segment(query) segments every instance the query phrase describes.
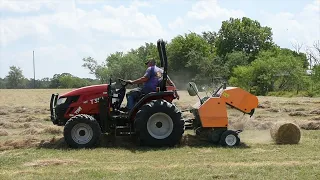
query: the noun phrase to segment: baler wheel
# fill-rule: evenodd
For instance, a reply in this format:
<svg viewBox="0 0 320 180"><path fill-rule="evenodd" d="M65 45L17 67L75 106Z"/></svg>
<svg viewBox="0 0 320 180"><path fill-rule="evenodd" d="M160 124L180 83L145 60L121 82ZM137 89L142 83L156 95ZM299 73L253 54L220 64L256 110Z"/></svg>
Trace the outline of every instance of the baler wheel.
<svg viewBox="0 0 320 180"><path fill-rule="evenodd" d="M235 131L229 130L227 130L223 133L222 134L220 140L220 144L223 146L231 147L238 146L240 142L240 138L239 138L237 133Z"/></svg>

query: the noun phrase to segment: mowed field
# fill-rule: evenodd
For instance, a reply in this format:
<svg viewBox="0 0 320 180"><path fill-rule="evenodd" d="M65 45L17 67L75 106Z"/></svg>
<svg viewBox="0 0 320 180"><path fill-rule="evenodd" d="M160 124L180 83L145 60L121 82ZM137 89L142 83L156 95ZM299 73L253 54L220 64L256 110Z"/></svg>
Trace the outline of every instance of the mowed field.
<svg viewBox="0 0 320 180"><path fill-rule="evenodd" d="M62 93L70 90L51 90L0 90L0 179L145 179L320 179L320 98L291 98L269 97L258 97L260 104L252 118L228 107L228 113L230 120L230 128L245 130L241 135L241 146L237 148L225 148L195 139L191 130L186 131L181 143L175 148L157 148L137 147L129 138L123 137L114 139L104 135L98 148L77 150L68 148L63 139L63 127L53 126L49 118L49 102L52 93ZM302 136L299 144L293 145L278 145L273 142L270 136L269 129L277 121L287 121L294 122L300 126L302 131ZM180 92L181 99L173 101L182 109L187 109L198 101L197 97L191 97L185 92ZM184 117L189 118L191 114L185 113Z"/></svg>

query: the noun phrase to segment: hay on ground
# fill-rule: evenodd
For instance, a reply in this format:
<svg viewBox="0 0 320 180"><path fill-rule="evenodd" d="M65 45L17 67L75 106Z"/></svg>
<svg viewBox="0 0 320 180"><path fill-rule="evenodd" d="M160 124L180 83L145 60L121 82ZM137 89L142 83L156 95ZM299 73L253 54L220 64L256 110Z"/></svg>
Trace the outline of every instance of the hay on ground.
<svg viewBox="0 0 320 180"><path fill-rule="evenodd" d="M275 108L270 108L272 109L267 109L267 111L271 112L275 112L276 113L280 112L280 110Z"/></svg>
<svg viewBox="0 0 320 180"><path fill-rule="evenodd" d="M320 109L316 110L314 110L309 113L311 114L315 114L320 115Z"/></svg>
<svg viewBox="0 0 320 180"><path fill-rule="evenodd" d="M316 116L318 117L314 117L309 120L313 121L320 121L320 116Z"/></svg>
<svg viewBox="0 0 320 180"><path fill-rule="evenodd" d="M42 132L42 133L55 134L61 134L63 132L61 128L59 127L55 127L49 126L51 127L46 127Z"/></svg>
<svg viewBox="0 0 320 180"><path fill-rule="evenodd" d="M270 101L264 101L266 102L261 102L263 103L258 104L258 108L262 108L263 109L272 107L271 106L271 105Z"/></svg>
<svg viewBox="0 0 320 180"><path fill-rule="evenodd" d="M0 129L0 136L8 136L8 132L6 130Z"/></svg>
<svg viewBox="0 0 320 180"><path fill-rule="evenodd" d="M0 115L8 115L8 113L4 111L0 110Z"/></svg>
<svg viewBox="0 0 320 180"><path fill-rule="evenodd" d="M301 132L299 126L296 125L296 124L289 122L283 122L281 123L277 123L272 126L270 130L270 133L273 140L278 144L298 144L300 140L301 136Z"/></svg>
<svg viewBox="0 0 320 180"><path fill-rule="evenodd" d="M294 112L289 113L289 116L300 116L305 117L308 115L306 113L298 111Z"/></svg>
<svg viewBox="0 0 320 180"><path fill-rule="evenodd" d="M34 128L28 128L26 129L21 132L20 131L20 135L35 135L40 133L38 129Z"/></svg>
<svg viewBox="0 0 320 180"><path fill-rule="evenodd" d="M320 128L320 122L308 122L304 123L300 125L301 129L308 130L319 130Z"/></svg>

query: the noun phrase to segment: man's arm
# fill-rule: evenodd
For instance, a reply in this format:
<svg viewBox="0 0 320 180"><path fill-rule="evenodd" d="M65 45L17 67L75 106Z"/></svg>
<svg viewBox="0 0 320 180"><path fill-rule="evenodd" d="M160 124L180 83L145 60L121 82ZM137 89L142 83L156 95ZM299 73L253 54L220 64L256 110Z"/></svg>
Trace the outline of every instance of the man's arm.
<svg viewBox="0 0 320 180"><path fill-rule="evenodd" d="M145 75L142 77L138 79L134 80L128 80L127 82L131 83L132 84L140 84L145 82L150 78L150 74L151 68L148 68L146 71Z"/></svg>
<svg viewBox="0 0 320 180"><path fill-rule="evenodd" d="M148 77L144 76L140 78L132 81L133 80L129 80L130 83L135 84L140 84L146 82L148 79Z"/></svg>

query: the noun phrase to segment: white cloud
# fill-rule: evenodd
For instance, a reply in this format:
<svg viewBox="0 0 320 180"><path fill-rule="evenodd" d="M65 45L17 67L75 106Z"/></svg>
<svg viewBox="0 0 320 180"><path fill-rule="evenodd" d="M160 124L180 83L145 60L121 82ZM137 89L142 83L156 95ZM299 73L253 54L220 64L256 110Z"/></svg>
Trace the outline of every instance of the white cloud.
<svg viewBox="0 0 320 180"><path fill-rule="evenodd" d="M169 28L173 30L174 29L181 28L184 24L184 22L182 18L180 17L179 17L173 22L169 23Z"/></svg>
<svg viewBox="0 0 320 180"><path fill-rule="evenodd" d="M294 14L286 12L277 13L277 14L266 13L262 13L263 20L263 24L272 28L273 36L275 42L282 47L292 48L291 43L299 42L300 44L302 43L306 46L312 45L315 40L320 40L320 13L319 9L320 1L316 0L314 2L305 6L301 12Z"/></svg>
<svg viewBox="0 0 320 180"><path fill-rule="evenodd" d="M0 7L0 11L4 11L20 13L24 13L38 11L43 7L51 9L54 5L54 4L58 3L58 1L42 0L28 0L28 2L20 0L1 0Z"/></svg>
<svg viewBox="0 0 320 180"><path fill-rule="evenodd" d="M223 19L231 17L242 17L245 15L243 11L223 8L218 4L217 0L212 0L208 1L198 1L197 3L192 6L192 10L187 13L187 17L194 19L200 20L209 19Z"/></svg>
<svg viewBox="0 0 320 180"><path fill-rule="evenodd" d="M119 36L123 38L145 38L145 39L165 36L165 31L155 15L148 15L141 13L137 7L137 2L128 7L121 6L119 7L105 6L100 10L85 11L74 7L72 3L63 9L69 9L63 11L60 7L58 12L51 14L36 16L32 16L9 18L1 18L1 37L0 44L4 46L10 43L27 36L46 36L50 34L50 29L56 26L63 29L70 29L79 33L94 30L106 33L111 33Z"/></svg>
<svg viewBox="0 0 320 180"><path fill-rule="evenodd" d="M217 30L220 26L222 21L229 19L231 17L240 18L246 15L242 10L228 9L224 8L220 6L217 0L211 0L209 1L198 1L192 5L191 10L187 12L183 18L179 17L174 20L173 22L169 23L169 28L172 30L178 30L183 32L192 31L198 33L207 30Z"/></svg>
<svg viewBox="0 0 320 180"><path fill-rule="evenodd" d="M139 46L147 42L156 42L157 39L168 36L166 32L155 15L142 13L138 8L148 6L148 3L140 3L135 1L128 6L113 7L108 5L101 6L98 8L90 10L81 9L76 6L77 1L68 1L64 4L58 3L51 6L53 12L39 15L25 16L0 17L1 28L0 29L0 63L2 67L0 77L6 76L3 68L7 68L11 65L16 65L23 68L24 72L27 77L32 77L32 67L29 61L32 57L32 50L36 51L36 64L38 68L38 75L42 77L47 76L52 77L53 73L69 72L75 75L85 77L89 73L81 66L83 57L92 56L100 62L104 61L108 54L118 51L126 51ZM22 50L14 50L22 48L19 44L22 40L24 44L31 43L28 45L24 45ZM48 65L53 68L47 69ZM4 49L13 50L10 52Z"/></svg>
<svg viewBox="0 0 320 180"><path fill-rule="evenodd" d="M151 2L145 1L144 1L134 0L131 5L135 7L152 7L154 6L149 3Z"/></svg>

